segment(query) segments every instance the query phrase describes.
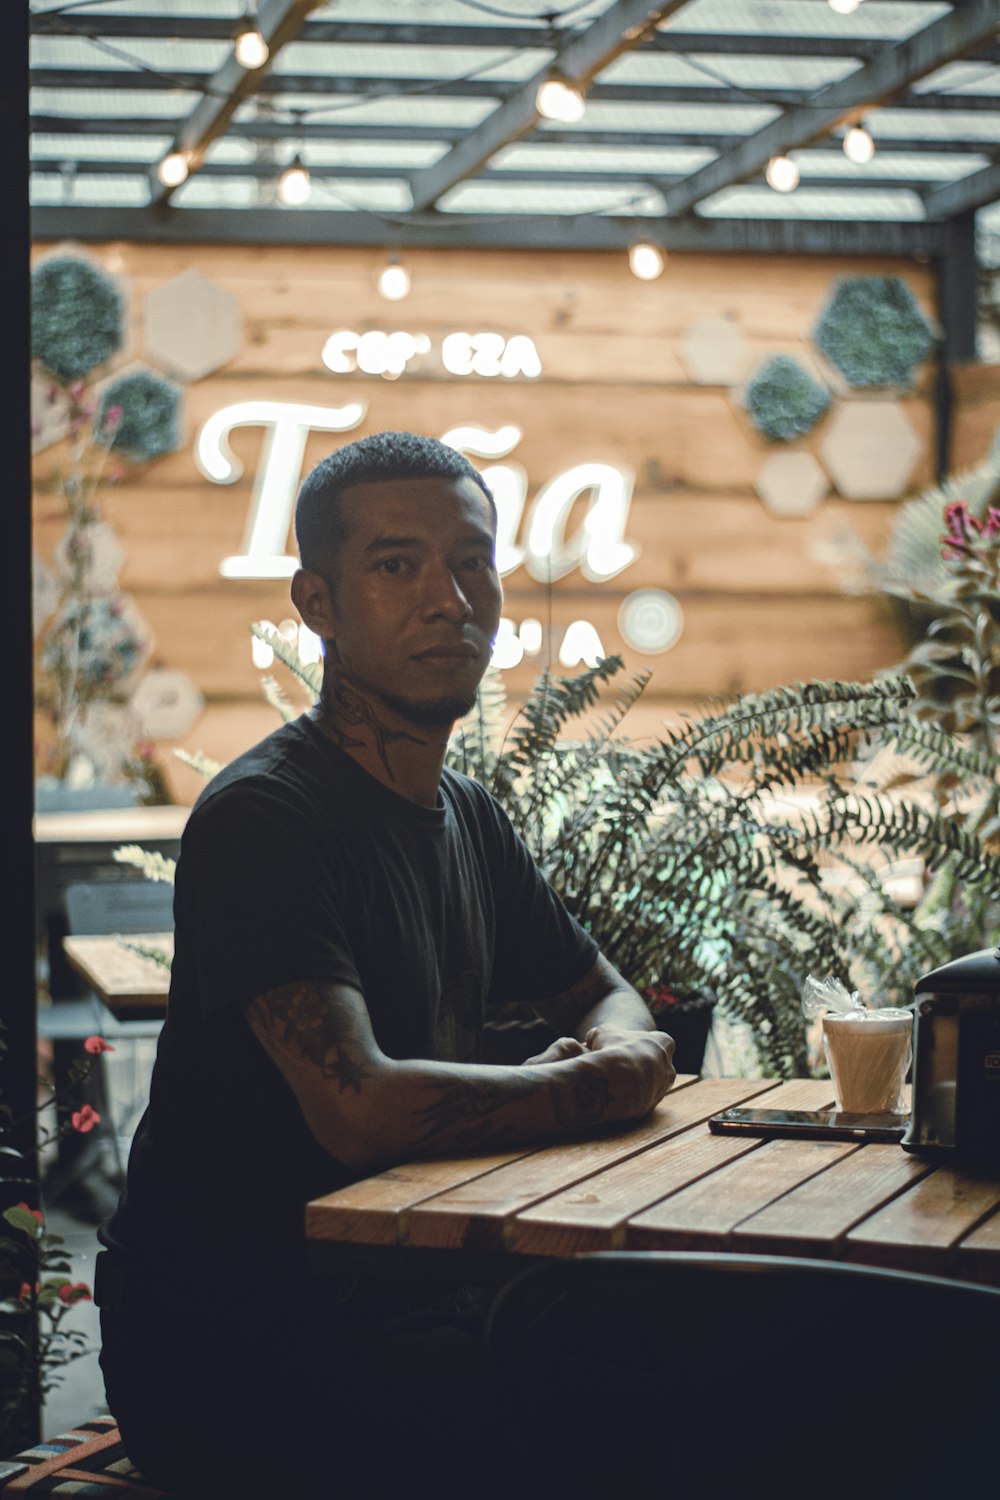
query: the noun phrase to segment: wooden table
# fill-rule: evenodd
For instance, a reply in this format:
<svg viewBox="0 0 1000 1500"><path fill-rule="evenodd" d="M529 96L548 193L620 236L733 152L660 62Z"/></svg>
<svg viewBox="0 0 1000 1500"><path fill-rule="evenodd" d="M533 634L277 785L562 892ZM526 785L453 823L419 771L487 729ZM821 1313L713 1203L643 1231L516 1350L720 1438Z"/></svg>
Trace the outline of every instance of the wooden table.
<svg viewBox="0 0 1000 1500"><path fill-rule="evenodd" d="M401 1165L308 1204L306 1229L312 1263L318 1272L448 1276L458 1279L500 1281L534 1258L612 1249L703 1250L833 1258L1000 1285L1000 1170L934 1166L892 1144L754 1139L711 1135L705 1122L714 1112L754 1099L773 1107L817 1109L833 1105L830 1082L682 1078L649 1119L633 1129L540 1149Z"/></svg>
<svg viewBox="0 0 1000 1500"><path fill-rule="evenodd" d="M85 978L99 997L119 1020L162 1018L166 1013L170 973L153 960L136 953L116 936L68 936L63 939L63 949L72 966ZM127 942L162 951L173 957L174 933L128 934Z"/></svg>

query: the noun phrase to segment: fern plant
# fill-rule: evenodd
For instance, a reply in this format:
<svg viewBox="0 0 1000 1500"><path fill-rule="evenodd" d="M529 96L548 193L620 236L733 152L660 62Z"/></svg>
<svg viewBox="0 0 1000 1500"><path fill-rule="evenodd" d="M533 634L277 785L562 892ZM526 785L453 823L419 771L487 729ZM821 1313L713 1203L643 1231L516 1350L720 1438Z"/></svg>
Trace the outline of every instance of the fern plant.
<svg viewBox="0 0 1000 1500"><path fill-rule="evenodd" d="M622 680L622 659L613 656L573 678L544 673L511 723L500 673L488 671L472 713L455 729L448 764L482 782L502 804L547 878L615 966L641 991L666 983L683 990L711 989L728 1015L750 1025L763 1069L787 1077L808 1072L808 1046L799 997L807 973L835 973L875 1003L908 1004L916 978L927 969L989 941L1000 909L1000 862L983 838L995 834L994 820L969 823L942 788L993 803L996 795L995 743L988 733L970 737L926 718L926 706L910 678L901 674L873 682L810 682L714 703L666 730L658 744L639 746L619 732L649 679L644 673ZM898 861L917 857L949 879L949 896L930 911L927 898L914 909L897 904L883 876ZM265 639L311 702L320 690L319 666L302 663L292 645L269 633ZM171 878L172 870L148 867L142 850L118 852L153 878ZM297 712L273 683L266 692L285 719Z"/></svg>
<svg viewBox="0 0 1000 1500"><path fill-rule="evenodd" d="M447 757L452 766L482 782L502 804L547 878L618 969L641 991L665 981L682 989L712 989L729 1015L750 1024L763 1067L786 1077L808 1072L807 1038L798 997L807 972L835 972L876 1002L907 1004L918 974L970 946L968 928L1000 903L1000 862L984 850L981 838L934 798L935 778L946 777L988 795L996 760L985 749L915 717L916 690L905 675L867 683L804 683L713 704L672 728L653 747L634 744L619 733L649 674L622 679L623 662L613 657L571 679L545 673L510 724L500 674L489 671L472 714L456 728ZM919 856L933 869L950 868L966 895L968 919L928 922L896 902L881 877L894 863ZM270 638L277 657L314 693L316 681L287 643ZM582 716L592 715L589 734L578 731Z"/></svg>

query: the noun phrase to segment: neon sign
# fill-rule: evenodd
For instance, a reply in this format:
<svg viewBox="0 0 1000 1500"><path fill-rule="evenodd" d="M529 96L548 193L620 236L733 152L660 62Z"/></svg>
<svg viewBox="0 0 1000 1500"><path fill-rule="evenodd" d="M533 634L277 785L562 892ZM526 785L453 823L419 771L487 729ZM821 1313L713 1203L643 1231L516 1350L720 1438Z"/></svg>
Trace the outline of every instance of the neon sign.
<svg viewBox="0 0 1000 1500"><path fill-rule="evenodd" d="M408 369L440 367L454 376L511 379L523 376L533 380L541 375L542 367L535 345L529 336L520 334L508 338L496 332L454 332L445 336L439 350L435 350L428 335L400 330L390 332L371 330L361 333L347 328L332 332L324 344L321 357L325 366L336 375L363 372L395 380Z"/></svg>
<svg viewBox="0 0 1000 1500"><path fill-rule="evenodd" d="M625 536L635 476L625 468L590 461L573 466L544 485L528 506L526 470L511 461L483 466L482 473L495 498L498 514L497 567L504 576L523 566L536 581L546 583L562 578L578 567L588 582L602 583L618 575L635 560L640 549ZM357 401L337 408L271 401L253 401L222 408L207 420L198 435L194 455L203 475L214 483L229 484L239 479L243 471L227 440L236 426L264 426L266 435L241 551L222 560L219 573L228 578L257 579L291 578L299 562L286 550L308 433L312 430L345 433L361 425L368 405ZM664 590L646 589L629 594L619 610L618 625L624 640L635 649L652 654L669 649L681 635L683 620L678 602ZM492 430L475 425L455 426L443 435L444 442L477 459L508 459L523 435L513 424ZM494 656L496 665L509 668L541 650L544 635L539 621L530 618L517 625L506 617L501 623ZM607 654L592 623L576 619L565 629L558 656L563 665L593 664ZM314 660L317 646L303 626L299 631L300 652ZM572 510L586 497L586 511L574 536L568 533ZM294 622L281 622L284 634ZM258 657L267 653L255 642Z"/></svg>

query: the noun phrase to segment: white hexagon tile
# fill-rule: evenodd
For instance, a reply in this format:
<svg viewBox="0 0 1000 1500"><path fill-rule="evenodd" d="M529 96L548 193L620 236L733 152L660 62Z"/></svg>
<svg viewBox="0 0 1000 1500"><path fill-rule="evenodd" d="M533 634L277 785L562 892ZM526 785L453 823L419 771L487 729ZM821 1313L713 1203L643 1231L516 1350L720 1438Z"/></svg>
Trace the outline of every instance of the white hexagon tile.
<svg viewBox="0 0 1000 1500"><path fill-rule="evenodd" d="M821 458L837 489L845 498L861 500L892 499L904 494L922 450L922 442L899 402L871 400L839 403L829 422L820 447Z"/></svg>
<svg viewBox="0 0 1000 1500"><path fill-rule="evenodd" d="M771 513L780 517L798 517L811 514L829 491L829 479L813 455L806 452L782 451L773 454L766 460L755 481L755 487L760 498Z"/></svg>
<svg viewBox="0 0 1000 1500"><path fill-rule="evenodd" d="M197 272L187 271L156 288L147 295L144 311L146 356L168 374L182 381L193 381L203 378L235 358L242 348L243 338L240 307L235 296Z"/></svg>
<svg viewBox="0 0 1000 1500"><path fill-rule="evenodd" d="M152 668L144 675L132 697L131 705L147 737L154 740L170 740L180 738L190 732L205 706L203 697L189 677L183 672L161 668Z"/></svg>
<svg viewBox="0 0 1000 1500"><path fill-rule="evenodd" d="M125 559L124 550L112 526L106 522L99 522L78 530L71 527L64 533L54 552L54 562L59 573L65 576L70 576L76 563L80 566L82 583L91 595L111 594L116 588L118 576ZM83 557L73 557L73 551L83 551Z"/></svg>
<svg viewBox="0 0 1000 1500"><path fill-rule="evenodd" d="M694 383L731 386L738 384L745 374L749 355L745 339L739 326L731 318L705 319L690 326L683 335L681 357L691 379Z"/></svg>

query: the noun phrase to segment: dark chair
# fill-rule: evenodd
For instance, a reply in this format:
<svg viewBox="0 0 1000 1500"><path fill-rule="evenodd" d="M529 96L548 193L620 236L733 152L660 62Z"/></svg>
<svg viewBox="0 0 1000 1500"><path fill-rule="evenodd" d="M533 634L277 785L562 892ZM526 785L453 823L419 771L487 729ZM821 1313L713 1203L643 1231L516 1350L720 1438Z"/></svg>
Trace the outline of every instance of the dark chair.
<svg viewBox="0 0 1000 1500"><path fill-rule="evenodd" d="M1000 1403L1000 1291L912 1274L781 1257L611 1251L545 1263L519 1275L499 1293L491 1316L489 1342L515 1413L527 1481L540 1500L654 1496L680 1500L748 1500L753 1497L841 1500L912 1500L973 1492L977 1479L995 1472L995 1422Z"/></svg>
<svg viewBox="0 0 1000 1500"><path fill-rule="evenodd" d="M80 1045L89 1034L103 1035L116 1049L117 1088L109 1084L109 1061L102 1055L88 1081L86 1097L109 1127L102 1137L111 1147L113 1166L111 1186L117 1188L125 1171L119 1137L128 1136L136 1124L148 1081L149 1061L137 1044L156 1039L163 1024L159 1019L119 1021L93 992L56 999L38 1009L38 1036L52 1042L56 1087L64 1086L71 1063L81 1056ZM172 931L173 886L144 880L121 879L74 883L66 889L65 904L69 932L74 935L122 935ZM46 1177L46 1198L51 1203L59 1201L100 1163L102 1136L84 1138L68 1137L61 1140L57 1166ZM86 1200L76 1204L76 1211L84 1218L104 1217L111 1196L99 1193L100 1172L90 1186L100 1199L91 1210Z"/></svg>

